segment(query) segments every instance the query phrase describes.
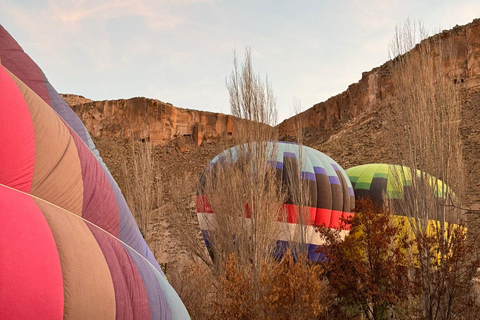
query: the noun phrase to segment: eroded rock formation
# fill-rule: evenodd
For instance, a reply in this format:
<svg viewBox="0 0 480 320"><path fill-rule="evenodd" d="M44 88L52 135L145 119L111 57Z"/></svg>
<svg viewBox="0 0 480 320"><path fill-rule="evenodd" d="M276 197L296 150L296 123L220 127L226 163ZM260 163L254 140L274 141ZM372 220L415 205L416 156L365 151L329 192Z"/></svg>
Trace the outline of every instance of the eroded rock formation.
<svg viewBox="0 0 480 320"><path fill-rule="evenodd" d="M392 76L395 70L392 60L363 74L359 82L350 85L346 91L314 106L297 116L286 120L278 126L282 137L288 139L296 134L296 126L300 122L304 130L304 143L328 154L346 168L356 165L375 162L397 163L396 154L391 143L386 138L386 125L390 120L387 112L394 95ZM167 143L176 136L191 136L198 146L204 141L236 137L235 128L239 120L228 115L177 108L170 104L146 98L135 98L127 100L93 102L72 106L85 124L91 135L97 138L127 137L134 136L150 140L156 144L162 145ZM435 41L440 38L452 40L457 50L456 61L447 61L444 66L453 81L461 88L462 106L462 121L460 125L463 141L468 188L467 189L468 203L476 203L480 210L480 30L480 18L469 24L440 33L426 40L435 46ZM409 54L416 54L414 49Z"/></svg>
<svg viewBox="0 0 480 320"><path fill-rule="evenodd" d="M346 91L314 106L295 117L286 120L278 126L285 139L295 135L298 122L303 127L304 143L328 154L335 159L345 168L361 164L378 162L399 163L394 145L388 138L387 129L390 119L388 111L394 97L394 89L392 75L396 70L392 61L388 61L383 65L363 74L360 81L349 86ZM463 152L466 165L467 197L466 202L473 205L474 209L480 209L480 129L480 50L480 19L476 19L472 23L440 33L425 40L432 46L432 53L438 52L437 39L452 40L458 54L454 60L446 61L443 67L454 83L459 86L462 106L460 127L463 145ZM417 54L415 47L409 54Z"/></svg>
<svg viewBox="0 0 480 320"><path fill-rule="evenodd" d="M372 112L390 104L394 91L391 74L395 72L393 62L389 61L384 64L368 72L364 72L360 81L349 86L347 90L342 93L315 105L311 108L296 116L286 120L279 125L280 132L288 136L294 135L296 131L295 126L300 118L303 128L312 129L318 133L322 133L326 138L340 129L348 122L361 116ZM442 32L425 40L435 46L435 42L439 37L443 39L448 38L453 41L457 51L456 61L447 61L444 67L454 82L460 85L466 90L475 90L480 88L480 19L476 19L472 23L461 27L457 26L451 30ZM415 48L408 54L415 54Z"/></svg>
<svg viewBox="0 0 480 320"><path fill-rule="evenodd" d="M156 145L162 145L167 143L177 136L191 136L197 145L221 138L232 139L235 135L235 123L239 120L232 116L219 113L192 110L175 107L171 104L147 98L134 98L126 100L98 101L85 103L72 106L73 109L81 119L93 137L120 137L124 138L133 137L152 141Z"/></svg>

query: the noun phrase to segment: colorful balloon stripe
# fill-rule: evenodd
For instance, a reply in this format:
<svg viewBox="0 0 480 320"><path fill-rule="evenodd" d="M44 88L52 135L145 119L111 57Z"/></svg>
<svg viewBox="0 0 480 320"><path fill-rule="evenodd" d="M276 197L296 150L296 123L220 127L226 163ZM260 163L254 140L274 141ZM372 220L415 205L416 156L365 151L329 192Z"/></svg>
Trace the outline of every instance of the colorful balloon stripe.
<svg viewBox="0 0 480 320"><path fill-rule="evenodd" d="M452 190L448 187L440 180L428 174L422 174L418 169L413 176L410 168L398 165L384 164L366 164L347 169L346 172L354 188L356 199L365 198L370 198L373 202L379 206L387 206L387 202L389 201L394 212L396 207L400 206L405 197L411 191L414 183L413 179L417 179L417 183L420 183L421 177L428 180L428 188L427 192L439 199L444 199L447 194L452 198L456 197ZM458 218L455 214L448 212L445 217L445 221L452 223L458 223ZM400 212L394 214L400 214Z"/></svg>
<svg viewBox="0 0 480 320"><path fill-rule="evenodd" d="M13 38L0 26L0 171L0 202L2 227L7 226L6 220L12 221L11 228L18 231L20 222L29 232L16 239L7 232L0 232L0 313L0 319L16 319L18 314L23 319L38 319L40 310L45 319L73 318L88 319L189 319L188 313L176 293L166 280L155 258L146 244L117 185L101 159L83 124L52 87L41 70L23 51ZM37 307L39 311L28 313L39 301L52 303ZM16 301L15 306L7 307L8 301ZM43 255L30 252L30 247L34 248ZM32 268L31 264L42 266L43 270ZM29 271L25 281L18 278ZM14 253L7 248L17 248Z"/></svg>
<svg viewBox="0 0 480 320"><path fill-rule="evenodd" d="M298 175L298 170L301 170L302 184L308 194L307 201L304 205L308 217L300 218L298 211L299 202L292 195L292 190L287 190L286 198L282 210L279 214L279 223L286 226L291 225L303 225L313 230L313 225L322 225L332 228L344 228L341 218L349 217L354 207L354 200L353 189L348 177L341 167L332 159L321 152L305 146L300 146L296 144L279 142L278 143L266 142L267 153L271 156L267 163L275 169L279 184L285 186ZM216 164L222 166L238 162L238 146L225 151L214 158L207 167L202 175L196 204L197 214L207 248L211 247L213 239L208 239L213 224L207 223L215 216L214 211L205 193L206 175L215 171ZM316 261L320 256L314 253L314 248L319 243L312 243L314 232L309 232L306 245L310 247L309 259ZM246 205L245 218L250 219L249 205ZM252 152L255 152L256 145L252 145ZM279 247L277 252L285 251Z"/></svg>

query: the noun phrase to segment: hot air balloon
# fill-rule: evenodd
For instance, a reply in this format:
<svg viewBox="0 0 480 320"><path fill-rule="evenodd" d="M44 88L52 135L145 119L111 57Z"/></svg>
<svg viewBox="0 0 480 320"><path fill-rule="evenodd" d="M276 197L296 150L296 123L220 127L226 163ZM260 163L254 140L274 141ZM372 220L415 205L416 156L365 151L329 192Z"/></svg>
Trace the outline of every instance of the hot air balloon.
<svg viewBox="0 0 480 320"><path fill-rule="evenodd" d="M356 199L363 198L370 198L373 202L379 206L389 206L395 215L405 215L405 211L400 209L406 198L411 196L414 191L414 183L418 184L425 180L426 188L426 193L421 196L432 198L429 200L444 203L456 197L452 190L440 180L430 175L422 173L418 170L413 175L410 168L398 165L382 164L366 164L347 169L346 172L351 182L354 189ZM443 210L438 214L432 211L429 220L440 220L449 223L458 223L458 213L454 210ZM442 208L441 204L438 208Z"/></svg>
<svg viewBox="0 0 480 320"><path fill-rule="evenodd" d="M14 39L0 25L0 222L0 319L189 319L188 313L177 294L167 281L153 255L146 244L117 185L101 160L84 126L53 88L40 69L23 51Z"/></svg>
<svg viewBox="0 0 480 320"><path fill-rule="evenodd" d="M285 192L284 202L281 206L285 214L279 214L277 224L280 231L277 237L275 254L282 255L290 240L289 236L293 233L301 233L308 250L308 258L313 261L317 261L321 258L319 253L315 252L318 246L322 244L319 234L315 232L315 225L321 225L331 228L342 228L341 217L345 218L351 215L354 207L354 196L352 187L344 170L332 159L321 152L308 147L286 142L264 142L268 150L268 165L275 170L278 184ZM214 209L210 204L205 187L208 176L215 175L215 167L229 165L240 166L239 155L244 146L236 146L217 155L210 163L201 176L199 190L197 196L197 215L205 242L211 253L214 229L212 222L215 218ZM297 174L300 178L307 195L302 212L308 211L307 219L300 219L300 212L298 200L291 196L301 184L291 182ZM256 148L259 144L254 144L247 153L256 153ZM249 206L255 206L255 204L246 204L247 208L246 219L251 219L248 210Z"/></svg>

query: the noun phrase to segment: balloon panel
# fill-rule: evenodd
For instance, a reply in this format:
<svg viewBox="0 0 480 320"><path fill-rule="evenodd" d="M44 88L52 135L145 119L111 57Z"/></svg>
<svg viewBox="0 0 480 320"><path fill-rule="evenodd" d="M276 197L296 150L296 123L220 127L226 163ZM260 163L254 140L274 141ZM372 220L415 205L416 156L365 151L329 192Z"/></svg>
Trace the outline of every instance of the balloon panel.
<svg viewBox="0 0 480 320"><path fill-rule="evenodd" d="M315 231L315 225L322 225L332 228L342 228L341 218L349 217L354 207L354 197L352 185L343 169L332 159L321 152L308 147L290 143L281 142L277 143L265 142L267 145L262 148L267 150L268 164L276 170L277 183L285 192L286 197L282 207L285 215L279 215L278 224L281 231L278 235L277 247L276 251L281 253L288 244L292 235L305 234L306 244L310 259L317 260L319 256L313 251L323 242ZM215 174L216 167L229 164L238 165L238 161L245 146L236 146L217 155L206 168L200 179L197 201L197 214L207 247L211 249L212 233L212 219L215 215L205 191L208 174ZM296 195L301 185L308 194L302 210L303 216L299 214L300 198ZM251 152L256 152L257 146L253 144Z"/></svg>
<svg viewBox="0 0 480 320"><path fill-rule="evenodd" d="M51 301L52 310L43 312L51 319L62 317L69 318L113 319L120 318L189 319L188 313L176 293L166 280L156 260L145 242L117 185L100 157L88 133L80 120L52 87L41 70L21 48L15 40L0 25L0 162L0 188L6 188L28 200L21 200L17 197L0 196L0 206L19 206L30 203L21 216L14 210L2 210L2 221L10 219L17 214L15 222L24 226L33 236L12 238L8 232L0 233L0 242L4 247L25 248L17 253L18 258L10 250L2 250L0 257L0 279L6 279L1 289L5 292L23 292L23 297L18 299L17 310L25 310L37 301ZM39 278L22 281L16 273L7 268L12 265L19 270L31 272ZM51 246L37 251L45 253L40 256L29 251L32 241ZM48 265L41 274L35 273L31 261L40 266ZM6 310L7 299L0 299L0 310ZM29 227L33 220L39 229L33 231ZM48 294L41 288L48 288ZM32 318L38 319L38 312ZM36 282L40 285L27 285Z"/></svg>

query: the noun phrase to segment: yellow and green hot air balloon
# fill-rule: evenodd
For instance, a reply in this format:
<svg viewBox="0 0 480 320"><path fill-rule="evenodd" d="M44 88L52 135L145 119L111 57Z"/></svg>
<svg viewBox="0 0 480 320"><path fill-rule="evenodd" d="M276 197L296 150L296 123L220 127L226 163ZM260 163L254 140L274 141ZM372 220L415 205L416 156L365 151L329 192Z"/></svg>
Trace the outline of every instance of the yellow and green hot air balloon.
<svg viewBox="0 0 480 320"><path fill-rule="evenodd" d="M434 225L441 226L445 228L450 224L459 224L459 219L458 210L450 209L446 206L452 199L455 200L456 196L450 188L439 179L417 170L413 176L411 169L405 166L385 164L366 164L347 169L346 172L352 184L354 191L356 200L363 198L369 198L377 205L383 207L389 207L398 220L403 220L407 225L405 216L419 219L428 219L429 230ZM411 197L415 197L416 194L418 205L425 206L425 215L420 217L414 213L419 211L418 208L409 213L408 208L409 204L414 207L415 203ZM410 222L416 223L415 219L412 219Z"/></svg>

